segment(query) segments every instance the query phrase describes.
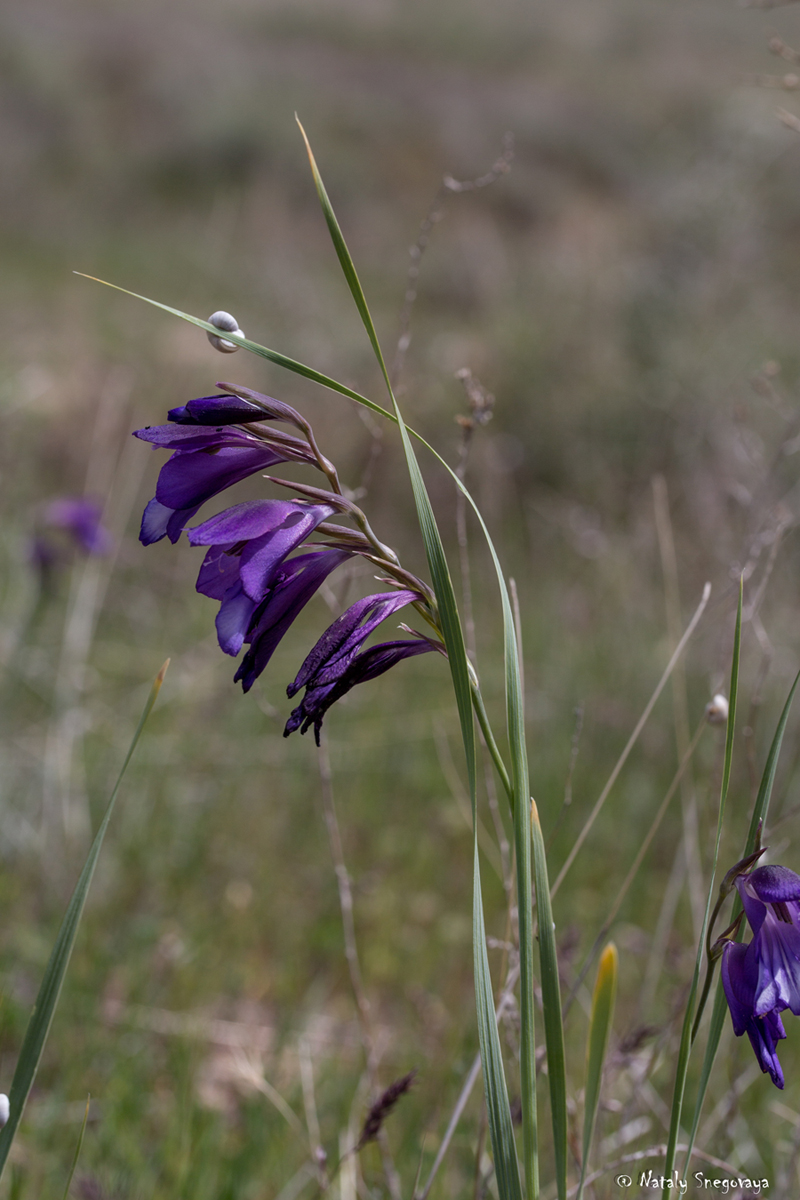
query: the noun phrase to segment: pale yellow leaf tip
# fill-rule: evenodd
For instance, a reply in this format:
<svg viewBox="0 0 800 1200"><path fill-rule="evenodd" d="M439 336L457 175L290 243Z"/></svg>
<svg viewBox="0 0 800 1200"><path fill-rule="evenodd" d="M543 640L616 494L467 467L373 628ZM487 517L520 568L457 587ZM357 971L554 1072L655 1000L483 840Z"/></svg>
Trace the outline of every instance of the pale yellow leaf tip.
<svg viewBox="0 0 800 1200"><path fill-rule="evenodd" d="M619 958L616 946L613 942L609 942L604 949L601 955L598 970L598 982L602 979L606 979L608 976L615 977L618 970L618 964Z"/></svg>
<svg viewBox="0 0 800 1200"><path fill-rule="evenodd" d="M156 677L155 684L159 689L163 683L166 673L170 663L171 659L167 658L161 668Z"/></svg>

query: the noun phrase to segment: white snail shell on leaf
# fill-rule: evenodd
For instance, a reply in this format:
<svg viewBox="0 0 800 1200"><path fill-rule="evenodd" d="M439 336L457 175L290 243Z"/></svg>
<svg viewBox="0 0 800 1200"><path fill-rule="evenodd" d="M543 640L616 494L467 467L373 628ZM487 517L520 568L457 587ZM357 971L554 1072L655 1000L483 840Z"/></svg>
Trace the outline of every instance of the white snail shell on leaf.
<svg viewBox="0 0 800 1200"><path fill-rule="evenodd" d="M220 310L214 313L208 318L208 323L225 332L234 333L241 337L245 336L234 317L225 311ZM239 346L225 339L207 332L208 340L214 348L223 353L232 353L238 350Z"/></svg>

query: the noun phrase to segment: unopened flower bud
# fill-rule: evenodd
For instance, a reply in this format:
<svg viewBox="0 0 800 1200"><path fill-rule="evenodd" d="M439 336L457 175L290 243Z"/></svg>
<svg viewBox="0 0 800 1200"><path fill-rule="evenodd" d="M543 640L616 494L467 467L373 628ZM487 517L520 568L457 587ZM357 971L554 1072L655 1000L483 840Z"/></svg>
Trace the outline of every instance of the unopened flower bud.
<svg viewBox="0 0 800 1200"><path fill-rule="evenodd" d="M4 1094L0 1093L0 1126L4 1126L8 1122L10 1109L9 1098Z"/></svg>
<svg viewBox="0 0 800 1200"><path fill-rule="evenodd" d="M711 724L723 724L727 722L729 710L729 704L727 698L721 694L716 694L707 706L705 711L707 721Z"/></svg>
<svg viewBox="0 0 800 1200"><path fill-rule="evenodd" d="M223 331L236 334L241 337L245 336L234 317L225 311L220 310L212 314L208 319L208 323ZM234 343L207 332L208 341L219 351L225 353L232 353L241 348Z"/></svg>

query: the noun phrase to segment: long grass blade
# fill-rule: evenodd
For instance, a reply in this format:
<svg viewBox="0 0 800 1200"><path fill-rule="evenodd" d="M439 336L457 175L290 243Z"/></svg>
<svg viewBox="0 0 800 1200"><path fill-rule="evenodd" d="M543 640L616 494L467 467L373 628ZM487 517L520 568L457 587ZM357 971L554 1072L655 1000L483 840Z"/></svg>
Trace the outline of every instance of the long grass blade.
<svg viewBox="0 0 800 1200"><path fill-rule="evenodd" d="M71 1167L63 1195L62 1200L69 1200L69 1196L70 1190L81 1152L85 1135L89 1113L91 1096L87 1096L87 1100L86 1107L82 1124L72 1162Z"/></svg>
<svg viewBox="0 0 800 1200"><path fill-rule="evenodd" d="M608 943L601 956L593 995L587 1051L581 1174L576 1200L581 1200L587 1171L589 1155L598 1111L603 1070L612 1025L616 997L618 973L618 953L614 943Z"/></svg>
<svg viewBox="0 0 800 1200"><path fill-rule="evenodd" d="M163 682L169 662L167 660L156 677L105 811L104 815L69 903L48 963L25 1035L11 1086L9 1120L0 1132L0 1176L3 1170L39 1064L61 990L96 865L122 781Z"/></svg>
<svg viewBox="0 0 800 1200"><path fill-rule="evenodd" d="M765 765L753 811L742 859L754 852L759 822L766 823L781 747L793 700L800 681L799 671L789 693L780 717ZM684 1169L685 1177L695 1140L703 1104L724 1025L727 1006L721 979L718 979L706 1046L699 1083ZM737 891L731 921L741 908L741 901ZM741 940L743 934L739 933L736 940Z"/></svg>
<svg viewBox="0 0 800 1200"><path fill-rule="evenodd" d="M531 800L531 821L535 887L536 895L542 1000L552 1117L557 1192L560 1200L565 1200L567 1189L568 1134L565 1054L562 1009L555 933L546 860L545 845L535 801Z"/></svg>
<svg viewBox="0 0 800 1200"><path fill-rule="evenodd" d="M391 420L395 420L392 414L379 405L328 376L291 358L242 336L225 331L225 339L281 367L353 400L378 414ZM104 285L148 304L183 320L207 332L219 337L220 330L206 321L160 302L133 292L117 285L82 272L74 271L75 275Z"/></svg>
<svg viewBox="0 0 800 1200"><path fill-rule="evenodd" d="M689 1061L692 1045L691 1033L694 1019L694 1009L705 950L706 934L711 909L714 897L714 886L723 822L732 763L737 700L741 637L743 583L740 578L739 594L733 648L725 754L721 786L716 838L707 899L691 986L687 1002L677 1063L664 1171L664 1176L669 1179L674 1166Z"/></svg>
<svg viewBox="0 0 800 1200"><path fill-rule="evenodd" d="M358 311L366 330L385 381L402 442L452 676L466 757L474 827L473 880L473 939L477 1010L487 1104L499 1194L503 1200L521 1195L518 1165L498 1032L494 1014L494 1002L486 946L477 834L477 750L472 709L472 690L467 654L451 578L442 541L425 485L404 421L395 397L372 318L351 256L333 210L304 131L301 126L317 191L335 250ZM528 1195L534 1200L537 1190L530 1178Z"/></svg>

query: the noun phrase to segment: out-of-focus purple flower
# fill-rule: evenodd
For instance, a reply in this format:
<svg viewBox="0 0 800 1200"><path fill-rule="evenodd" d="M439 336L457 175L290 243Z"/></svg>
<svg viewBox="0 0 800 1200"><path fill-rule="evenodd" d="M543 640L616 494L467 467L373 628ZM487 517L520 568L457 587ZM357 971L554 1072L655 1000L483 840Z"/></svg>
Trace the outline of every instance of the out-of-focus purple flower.
<svg viewBox="0 0 800 1200"><path fill-rule="evenodd" d="M255 680L264 670L281 639L297 616L332 571L353 555L344 549L329 549L309 552L284 562L277 568L269 581L264 597L253 613L244 641L250 645L234 677L234 682L242 681L243 692L249 691Z"/></svg>
<svg viewBox="0 0 800 1200"><path fill-rule="evenodd" d="M284 729L284 737L288 736L299 728L303 734L313 725L316 744L320 745L320 732L325 714L330 707L356 685L378 677L403 659L434 650L443 651L441 644L420 636L414 640L401 640L381 643L364 651L352 658L344 671L331 683L319 686L308 686L300 705L293 711Z"/></svg>
<svg viewBox="0 0 800 1200"><path fill-rule="evenodd" d="M776 1086L783 1088L783 1077L775 1049L778 1040L786 1036L778 1013L787 1009L800 1016L800 876L782 865L765 865L737 878L736 883L753 936L748 946L730 942L723 950L722 977L736 1035L747 1032L762 1070L769 1072Z"/></svg>
<svg viewBox="0 0 800 1200"><path fill-rule="evenodd" d="M423 597L408 588L388 593L374 594L357 601L329 626L306 657L293 683L287 687L287 696L291 699L304 685L313 689L333 684L343 675L367 638L386 618L407 605Z"/></svg>
<svg viewBox="0 0 800 1200"><path fill-rule="evenodd" d="M206 501L226 488L258 471L284 461L294 460L316 465L316 461L307 446L301 443L273 445L235 427L211 427L192 425L163 425L135 431L135 436L156 446L175 451L160 472L155 496L145 508L140 535L143 544L150 545L167 535L173 543L177 541L184 527Z"/></svg>
<svg viewBox="0 0 800 1200"><path fill-rule="evenodd" d="M102 510L100 504L94 500L85 498L60 498L50 503L45 511L44 520L47 525L65 530L87 554L102 556L109 553L113 545L113 540L109 532L102 524Z"/></svg>
<svg viewBox="0 0 800 1200"><path fill-rule="evenodd" d="M210 546L197 579L197 591L222 602L216 621L220 648L234 657L241 650L257 605L265 598L274 572L287 556L305 541L319 524L335 513L334 506L325 504L313 504L303 500L255 500L236 505L188 531L190 544Z"/></svg>
<svg viewBox="0 0 800 1200"><path fill-rule="evenodd" d="M786 1034L778 1011L770 1011L760 1016L755 1014L755 1003L758 974L758 966L753 948L754 942L746 945L729 941L722 951L722 978L724 990L731 1014L734 1032L737 1037L747 1033L761 1070L769 1074L776 1087L783 1089L784 1079L776 1048L778 1041L785 1038Z"/></svg>

